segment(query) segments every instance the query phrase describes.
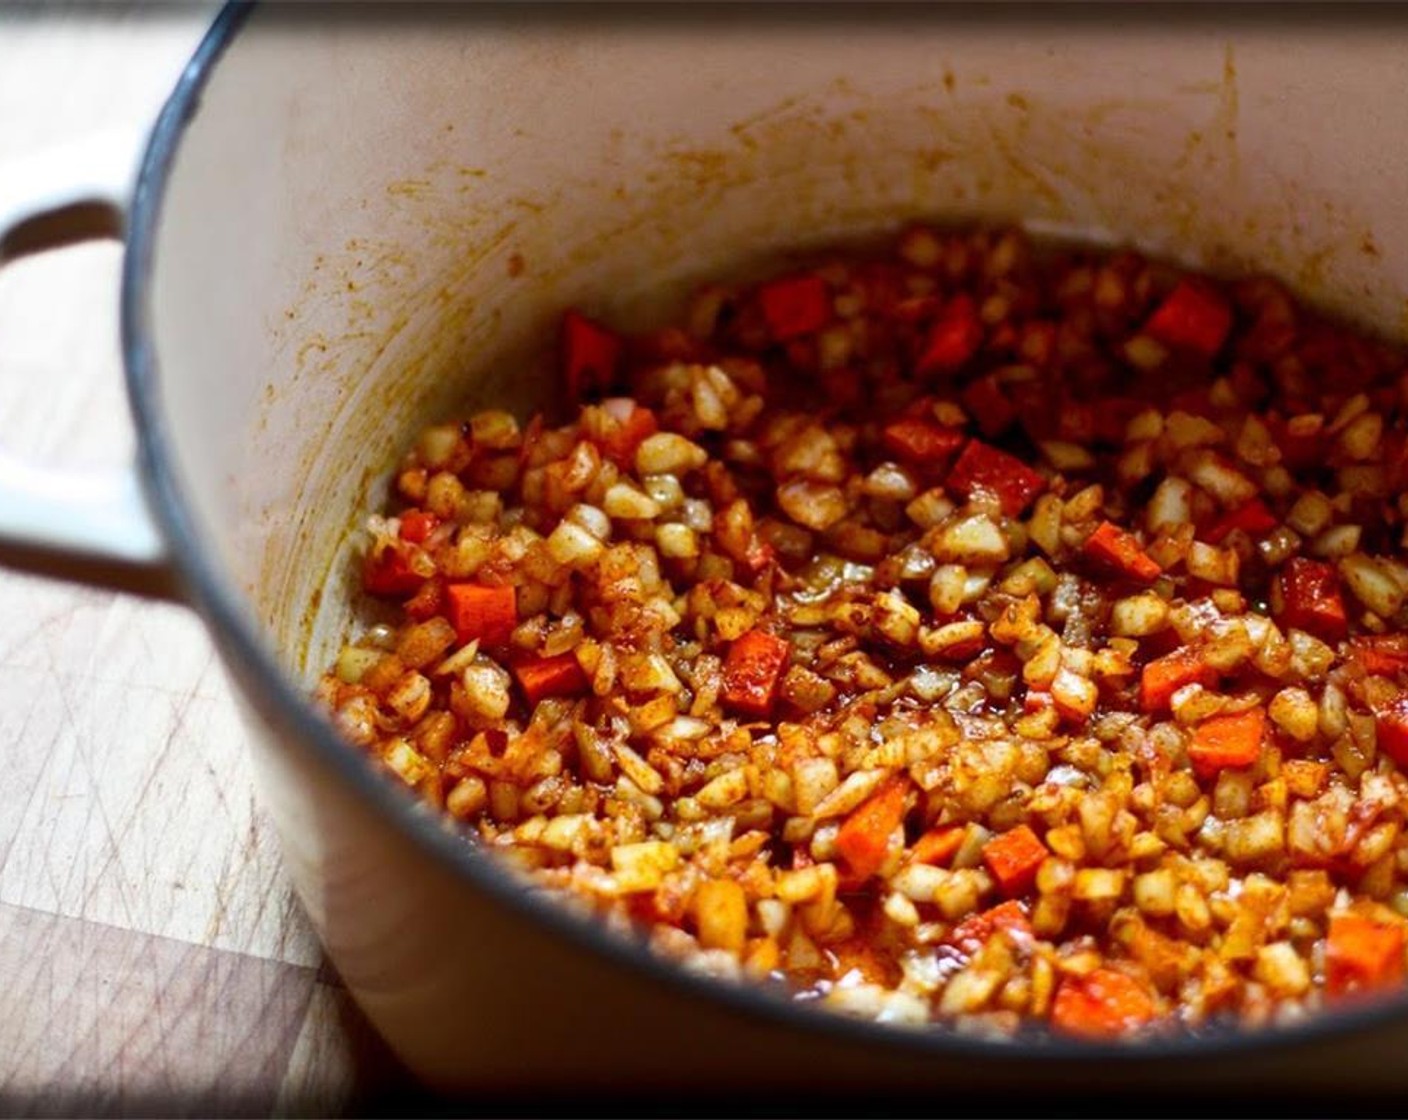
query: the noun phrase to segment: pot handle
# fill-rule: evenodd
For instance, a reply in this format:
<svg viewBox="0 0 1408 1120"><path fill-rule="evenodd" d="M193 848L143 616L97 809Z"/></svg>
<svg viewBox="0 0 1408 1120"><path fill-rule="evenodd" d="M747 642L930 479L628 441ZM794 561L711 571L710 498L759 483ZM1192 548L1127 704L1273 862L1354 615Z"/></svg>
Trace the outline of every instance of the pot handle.
<svg viewBox="0 0 1408 1120"><path fill-rule="evenodd" d="M33 466L0 448L0 563L130 590L168 593L165 544L144 497L136 462L98 472ZM0 267L20 257L97 239L122 239L128 184L139 137L130 132L113 132L51 150L5 167L0 176Z"/></svg>

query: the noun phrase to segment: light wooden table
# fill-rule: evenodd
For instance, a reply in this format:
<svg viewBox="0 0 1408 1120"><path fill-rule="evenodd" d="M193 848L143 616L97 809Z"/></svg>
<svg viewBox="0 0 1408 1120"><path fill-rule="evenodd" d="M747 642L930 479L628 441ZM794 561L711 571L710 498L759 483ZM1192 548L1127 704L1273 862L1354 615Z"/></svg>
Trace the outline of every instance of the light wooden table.
<svg viewBox="0 0 1408 1120"><path fill-rule="evenodd" d="M185 608L0 570L0 1114L329 1114L366 1108L405 1084L328 970L285 880L275 840L252 800L243 734L221 669L201 624ZM117 332L118 245L98 244L22 260L0 272L0 443L33 460L95 466L122 461L134 447L119 371ZM0 176L7 160L102 129L151 121L215 10L203 6L62 6L0 11Z"/></svg>

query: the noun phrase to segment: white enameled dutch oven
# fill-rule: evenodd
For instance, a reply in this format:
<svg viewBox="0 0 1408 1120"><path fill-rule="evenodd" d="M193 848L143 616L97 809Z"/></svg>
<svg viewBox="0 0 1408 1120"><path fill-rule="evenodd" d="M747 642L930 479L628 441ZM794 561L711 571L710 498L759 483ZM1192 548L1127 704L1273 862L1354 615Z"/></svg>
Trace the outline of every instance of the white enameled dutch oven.
<svg viewBox="0 0 1408 1120"><path fill-rule="evenodd" d="M122 309L127 378L142 450L135 473L82 489L0 459L0 538L171 569L208 624L245 699L264 800L282 836L289 874L343 979L400 1056L435 1087L463 1090L611 1088L839 1092L1140 1089L1385 1089L1403 1082L1408 998L1355 1008L1285 1030L1179 1038L1143 1047L1009 1042L861 1023L685 974L605 934L525 889L338 741L307 699L312 682L338 649L353 586L347 531L380 497L386 472L417 427L459 405L546 400L554 390L538 357L562 308L576 304L624 324L665 312L693 282L784 250L887 229L908 218L1007 223L1127 241L1207 267L1269 269L1310 299L1395 335L1408 320L1408 30L1397 10L1051 9L724 7L229 8L220 15L156 123L130 196L11 180L0 194L0 246L43 234L33 218L82 203L127 222Z"/></svg>

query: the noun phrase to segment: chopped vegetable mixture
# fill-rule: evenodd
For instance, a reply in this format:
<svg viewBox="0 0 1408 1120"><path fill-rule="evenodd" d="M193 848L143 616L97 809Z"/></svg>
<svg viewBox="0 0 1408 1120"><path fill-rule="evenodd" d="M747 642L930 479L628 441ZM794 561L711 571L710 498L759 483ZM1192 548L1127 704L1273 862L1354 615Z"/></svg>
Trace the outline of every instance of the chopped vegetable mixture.
<svg viewBox="0 0 1408 1120"><path fill-rule="evenodd" d="M584 310L566 312L558 345L566 415L524 423L496 410L426 429L398 469L392 508L369 519L361 582L397 619L358 632L318 687L342 734L489 847L691 969L780 989L857 1016L1007 1035L1030 1027L1088 1039L1132 1038L1226 1020L1248 1026L1283 1023L1403 984L1408 906L1408 493L1408 370L1401 352L1318 317L1265 277L1219 282L1129 253L1032 247L1017 230L949 232L910 227L882 254L842 253L760 283L700 290L677 326L627 337Z"/></svg>

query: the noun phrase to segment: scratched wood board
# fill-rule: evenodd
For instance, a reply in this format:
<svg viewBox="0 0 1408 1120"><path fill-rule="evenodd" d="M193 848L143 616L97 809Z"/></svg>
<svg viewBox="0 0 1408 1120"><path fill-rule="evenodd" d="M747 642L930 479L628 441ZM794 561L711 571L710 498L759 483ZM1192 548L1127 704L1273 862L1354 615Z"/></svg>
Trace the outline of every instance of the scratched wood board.
<svg viewBox="0 0 1408 1120"><path fill-rule="evenodd" d="M243 729L211 642L196 617L183 608L0 569L0 937L0 1113L22 1115L327 1115L351 1110L407 1084L327 968L281 870L276 840L253 799ZM32 460L95 468L125 460L134 444L119 374L116 313L119 248L109 243L23 260L0 272L0 444ZM51 6L0 12L0 166L54 143L152 119L212 16L213 7Z"/></svg>

